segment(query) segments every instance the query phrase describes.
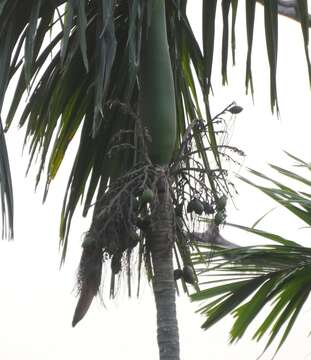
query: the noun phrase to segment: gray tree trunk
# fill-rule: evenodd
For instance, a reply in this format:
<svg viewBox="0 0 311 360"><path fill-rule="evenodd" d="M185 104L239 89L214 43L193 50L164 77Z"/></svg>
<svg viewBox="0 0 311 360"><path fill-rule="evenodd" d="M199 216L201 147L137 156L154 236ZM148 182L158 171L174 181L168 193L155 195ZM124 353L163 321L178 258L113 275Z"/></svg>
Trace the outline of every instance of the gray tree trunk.
<svg viewBox="0 0 311 360"><path fill-rule="evenodd" d="M153 272L153 288L157 313L157 335L159 350L160 360L179 360L179 339L175 299L175 284L173 274L173 261L172 248L174 240L174 228L173 207L165 174L162 174L157 184L158 194L158 200L154 206L151 216L151 229L148 237L152 256Z"/></svg>

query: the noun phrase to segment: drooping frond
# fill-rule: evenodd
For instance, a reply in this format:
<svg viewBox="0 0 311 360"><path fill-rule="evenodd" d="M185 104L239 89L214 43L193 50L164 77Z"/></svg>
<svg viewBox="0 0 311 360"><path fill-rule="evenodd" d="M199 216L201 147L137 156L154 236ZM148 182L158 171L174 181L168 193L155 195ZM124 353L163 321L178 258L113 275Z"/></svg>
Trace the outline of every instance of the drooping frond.
<svg viewBox="0 0 311 360"><path fill-rule="evenodd" d="M20 127L26 125L26 139L29 144L30 166L38 152L41 156L37 180L37 184L41 179L44 167L47 167L46 196L51 182L57 173L71 140L80 128L80 143L69 180L64 203L61 226L61 238L67 239L71 218L79 199L86 192L84 213L87 213L99 182L104 193L108 179L132 165L132 152L128 156L125 150L116 146L115 153L122 153L117 156L111 153L113 145L120 145L114 138L122 137L122 142L133 143L135 122L132 113L136 113L137 95L137 80L143 7L137 0L129 3L110 1L67 1L65 5L58 8L59 4L35 2L25 10L21 2L9 2L3 10L3 19L11 24L15 32L10 44L11 52L14 47L11 63L6 72L12 76L17 67L21 68L17 85L6 120L6 127L9 127L25 92L29 93L28 100L19 122ZM52 39L46 38L52 30ZM2 29L2 36L8 33ZM13 14L20 14L21 19Z"/></svg>
<svg viewBox="0 0 311 360"><path fill-rule="evenodd" d="M135 119L140 88L138 79L140 60L140 47L144 22L147 18L149 9L143 0L124 1L120 0L44 1L34 0L26 3L15 0L2 2L0 10L0 50L1 54L0 87L0 103L2 104L7 87L12 78L19 77L5 122L5 129L10 127L19 105L24 108L18 124L26 127L26 139L29 145L30 163L40 154L37 184L42 177L43 169L47 168L46 196L51 182L58 172L70 141L76 134L80 134L80 143L69 180L62 214L61 237L67 239L72 216L79 200L84 193L84 215L88 211L99 185L103 193L112 174L125 171L134 165L134 152L125 153L126 144L135 142ZM217 11L217 1L203 1L202 13L203 19L203 51L195 37L187 17L187 0L177 2L166 0L168 38L175 86L178 136L176 146L176 153L190 122L203 118L208 123L208 140L212 151L211 156L207 156L199 134L195 135L195 142L207 172L211 172L214 162L221 169L221 158L208 103L208 92L212 82L212 71L215 18ZM276 94L277 9L273 1L265 1L266 35L271 74L271 104L277 104ZM238 1L222 1L223 26L222 69L224 83L226 82L229 39L229 18L232 14L231 38L232 52L235 48L235 34L234 30L236 15L239 9ZM247 83L251 83L251 68L250 64L255 5L248 0L246 15L248 30L248 42ZM307 9L305 1L299 1L300 20L303 31L306 50L308 54ZM118 137L120 133L128 134L122 138L123 146L115 148L120 154L116 157L109 157L112 137ZM216 198L217 193L213 177L207 177ZM199 101L202 95L205 103L205 112L200 108ZM28 92L27 103L23 105L23 96Z"/></svg>

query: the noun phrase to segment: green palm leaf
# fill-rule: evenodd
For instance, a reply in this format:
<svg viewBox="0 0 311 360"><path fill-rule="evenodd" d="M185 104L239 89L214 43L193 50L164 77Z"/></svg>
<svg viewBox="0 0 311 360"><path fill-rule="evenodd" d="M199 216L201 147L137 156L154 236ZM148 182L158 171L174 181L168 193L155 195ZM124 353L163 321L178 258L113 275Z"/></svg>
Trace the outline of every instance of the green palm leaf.
<svg viewBox="0 0 311 360"><path fill-rule="evenodd" d="M67 198L76 199L65 203L73 208L64 209L64 214L73 213L78 201L86 191L84 210L85 215L92 202L101 177L109 178L110 172L101 168L108 151L107 141L124 128L124 122L129 121L129 116L121 115L121 104L135 110L138 98L137 76L139 65L141 32L145 11L144 3L140 0L133 0L129 2L105 0L92 2L70 0L50 2L32 1L26 4L18 1L2 2L0 16L0 100L2 101L11 76L22 66L21 73L6 121L6 129L10 126L25 91L30 91L29 99L20 120L20 126L27 125L26 137L30 145L30 165L36 153L42 153L37 180L40 181L45 162L49 163L46 190L56 175L71 139L81 124L93 117L92 138L85 142L89 148L80 150L78 156L85 152L89 154L91 161L85 168L83 176L75 165L69 182ZM214 160L221 167L214 127L209 112L207 94L211 84L216 6L218 2L203 2L202 12L203 20L203 53L193 33L186 14L187 1L167 3L168 33L176 92L178 131L176 150L191 120L204 117L198 101L200 91L205 99L210 144L213 157L207 157L204 150L205 146L196 134L196 144L202 157L206 171L210 172ZM275 80L277 36L277 18L275 6L269 1L265 3L267 43L271 72L271 102L276 102ZM234 25L237 12L237 1L224 1L223 6L223 25L222 67L224 82L227 77L228 38L229 10L231 4L232 16L232 49L235 42ZM250 63L255 4L247 7L246 15L248 32L248 66L247 77L250 81ZM306 32L306 6L300 1L301 22L307 50L308 39ZM210 186L217 198L215 180L209 175ZM50 41L43 41L51 29L54 35ZM75 177L78 182L74 188L70 185ZM66 216L61 223L70 225ZM195 85L196 78L199 82L199 89ZM97 147L104 144L100 152ZM54 142L54 132L58 133ZM46 158L51 152L51 159ZM85 181L91 176L90 182Z"/></svg>
<svg viewBox="0 0 311 360"><path fill-rule="evenodd" d="M231 43L232 57L233 65L235 65L235 57L236 41L236 37L235 28L237 12L238 0L232 0L231 3L232 8L232 12L231 31Z"/></svg>
<svg viewBox="0 0 311 360"><path fill-rule="evenodd" d="M231 0L226 0L222 2L223 25L222 48L222 69L223 84L224 86L227 82L227 67L228 55L229 27L229 12L230 8Z"/></svg>
<svg viewBox="0 0 311 360"><path fill-rule="evenodd" d="M270 98L272 113L274 110L275 106L278 113L277 93L276 80L277 61L278 41L278 12L277 8L278 6L277 1L271 0L265 0L264 3L265 32L266 36L266 43L269 63L270 65Z"/></svg>
<svg viewBox="0 0 311 360"><path fill-rule="evenodd" d="M308 5L308 1L306 0L297 0L297 7L301 24L302 31L303 35L305 51L308 69L309 75L309 81L311 85L311 67L309 53L308 44L309 46L309 26Z"/></svg>
<svg viewBox="0 0 311 360"><path fill-rule="evenodd" d="M254 25L255 17L255 11L256 1L254 0L250 0L245 3L246 5L246 22L247 36L248 50L247 54L246 71L245 86L246 84L246 90L247 92L250 85L250 87L252 96L254 92L252 79L251 62L251 58L253 42Z"/></svg>
<svg viewBox="0 0 311 360"><path fill-rule="evenodd" d="M265 347L264 351L269 347L277 336L282 333L276 352L278 351L287 338L311 291L311 248L303 246L294 241L286 239L281 236L261 230L233 224L227 224L260 236L271 241L272 245L267 245L248 247L239 247L232 249L211 249L207 246L198 253L193 254L193 260L198 269L199 273L207 276L216 275L216 280L210 284L206 281L202 282L202 286L208 287L192 295L192 300L208 302L198 310L207 318L202 327L207 329L226 315L232 313L235 319L230 335L231 342L239 340L259 313L264 309L268 312L263 322L257 329L253 337L257 341L269 332L269 338ZM305 192L295 190L257 171L250 170L251 174L273 185L274 187L258 185L248 179L240 177L242 180L266 194L310 226L311 210L311 199ZM281 167L270 165L278 174L286 178L297 181L299 185L310 187L311 183L309 179ZM309 170L309 163L287 153L301 167ZM209 261L209 268L201 268L205 261ZM202 255L206 260L202 260Z"/></svg>
<svg viewBox="0 0 311 360"><path fill-rule="evenodd" d="M1 121L0 119L0 195L1 199L2 221L2 238L7 238L12 239L14 235L13 222L14 224L13 217L14 213L13 212L14 207L13 200L12 180L11 177L9 162L6 143Z"/></svg>
<svg viewBox="0 0 311 360"><path fill-rule="evenodd" d="M126 271L130 295L130 260L133 248L139 243L139 269L144 261L149 279L153 279L153 262L143 227L151 206L139 203L145 190L160 189L158 182L160 170L169 178L171 198L167 203L173 211L181 206L176 233L175 252L180 272L183 265L192 275L193 265L190 255L192 249L199 250L196 244L187 240L184 232L189 218L184 215L185 203L197 200L197 214L205 210L220 223L224 221L226 204L220 208L220 202L229 191L225 170L222 165L223 150L235 149L219 143L217 125L220 121L219 117L232 112L232 104L213 119L209 104L214 54L217 1L202 1L202 29L203 51L187 18L187 1L166 1L164 6L160 1L130 0L105 0L11 1L3 0L0 5L0 111L10 82L19 70L19 78L5 123L5 128L9 129L20 105L22 113L17 123L26 128L25 142L29 147L29 167L34 166L34 158L39 157L36 186L40 182L46 169L44 200L47 196L53 180L57 176L73 136L81 136L65 192L60 227L60 240L63 247L62 262L65 258L71 222L78 203L82 202L84 215L94 208L92 223L85 239L78 279L81 297L74 323L81 319L98 290L104 251L112 264L111 296L115 294L115 275L120 271L122 258L128 265ZM167 29L157 44L164 47L166 69L174 84L169 83L173 99L164 99L172 108L171 114L178 113L172 128L177 128L176 144L169 147L174 150L169 163L159 170L152 162L148 149L162 137L152 139L148 126L143 120L143 75L148 75L141 66L149 31L155 23L151 15L156 8L162 16L160 30ZM205 326L209 326L228 313L263 286L258 295L259 299L270 292L273 283L279 286L275 293L280 295L282 282L278 282L280 271L283 275L293 259L286 257L277 247L272 265L267 265L260 254L252 249L240 257L237 269L228 261L229 269L238 272L257 258L257 268L250 267L251 276L260 268L259 276L236 282L234 288L218 288L221 300L215 299L206 312L211 316ZM277 2L264 0L266 40L270 70L271 107L278 109L276 77L277 61ZM2 209L12 236L13 216L12 190L5 141L0 128L0 176ZM293 191L276 182L277 190L261 187L263 191L306 221L309 210L308 196ZM229 15L232 10L231 44L234 62L235 36L235 21L238 9L238 0L222 1L223 40L222 45L222 67L223 83L227 82L227 70L229 39ZM246 16L248 48L246 82L252 88L251 59L256 2L247 2ZM288 326L292 326L305 297L297 290L297 297L291 301L282 300L292 317ZM301 27L309 69L306 1L299 1ZM241 336L251 319L251 309L258 310L263 303L259 301L255 307L247 307L239 311L246 320L235 328L233 338ZM277 239L285 248L292 244L266 232L260 235ZM156 66L154 79L162 79L164 67ZM275 333L284 324L283 318L279 318L275 324ZM170 225L175 226L177 222L172 210ZM195 274L190 281L197 290ZM28 96L26 105L21 102L26 92ZM204 111L198 101L204 99ZM271 267L277 269L272 277ZM184 274L183 287L187 291ZM174 122L174 114L168 119ZM100 237L103 246L98 246ZM194 179L197 186L191 186ZM89 265L89 259L96 263ZM224 251L222 255L231 256Z"/></svg>

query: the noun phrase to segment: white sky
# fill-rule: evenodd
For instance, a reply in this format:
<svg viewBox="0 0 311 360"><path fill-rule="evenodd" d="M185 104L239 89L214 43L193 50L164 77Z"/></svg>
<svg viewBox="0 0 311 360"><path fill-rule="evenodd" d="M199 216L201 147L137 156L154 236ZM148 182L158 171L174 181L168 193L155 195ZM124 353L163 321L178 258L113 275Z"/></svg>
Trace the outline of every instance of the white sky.
<svg viewBox="0 0 311 360"><path fill-rule="evenodd" d="M76 269L79 261L82 233L88 229L88 219L83 219L79 212L74 218L67 261L64 267L59 272L58 231L60 213L66 180L74 150L68 155L58 178L52 185L46 205L41 206L42 190L34 195L34 173L25 179L27 156L21 157L22 131L11 130L7 137L10 155L15 193L15 211L16 236L14 242L0 241L0 359L10 360L89 359L117 359L158 360L156 337L155 312L151 289L148 284L144 284L141 298L128 300L125 294L116 302L106 302L106 309L96 300L85 318L75 329L70 328L76 300L73 291ZM299 25L284 18L280 18L278 85L281 116L281 121L270 114L268 75L265 44L262 35L264 31L262 12L258 7L256 24L253 63L255 90L255 106L244 91L245 57L245 34L243 12L239 15L237 29L237 67L229 72L229 88L220 87L219 68L220 41L217 45L214 72L214 97L211 101L215 113L234 100L245 109L235 120L231 144L236 145L248 154L244 165L267 170L266 163L270 162L287 166L291 163L282 152L283 149L310 160L310 93ZM257 358L264 346L264 342L257 344L249 341L253 331L236 345L228 346L228 332L233 319L227 318L206 333L199 329L204 319L194 313L199 304L190 304L188 299L183 295L177 299L181 346L181 359L246 360ZM236 207L229 211L229 221L250 225L275 204L248 187L238 183L240 196L236 198ZM298 359L311 359L310 345L307 336L310 330L310 305L307 305L288 341L278 355L278 359L289 360L294 356ZM266 229L273 230L294 239L307 237L307 230L298 230L300 224L278 208L262 224ZM226 228L224 232L229 240L249 243L249 235ZM200 21L199 0L189 1L191 7L190 14L199 31ZM270 359L273 352L269 351L262 359Z"/></svg>

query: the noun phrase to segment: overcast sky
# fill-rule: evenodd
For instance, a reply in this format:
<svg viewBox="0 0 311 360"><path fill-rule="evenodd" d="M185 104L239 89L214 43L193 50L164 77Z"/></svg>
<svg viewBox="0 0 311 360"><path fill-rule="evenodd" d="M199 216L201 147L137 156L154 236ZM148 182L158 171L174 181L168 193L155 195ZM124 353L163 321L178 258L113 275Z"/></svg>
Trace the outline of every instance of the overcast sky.
<svg viewBox="0 0 311 360"><path fill-rule="evenodd" d="M78 211L73 223L66 265L59 272L58 231L60 214L66 181L75 148L74 142L57 179L52 184L47 203L42 207L42 187L34 194L35 171L25 178L27 156L21 157L23 131L17 131L16 124L7 136L10 156L15 194L16 236L14 242L0 241L0 358L7 360L117 359L154 360L158 359L156 336L155 310L150 286L144 282L141 298L128 300L125 294L121 294L116 302L105 301L106 308L99 301L95 301L85 319L72 330L71 321L76 301L74 294L75 273L79 260L82 235L88 229L89 219L83 219ZM262 10L257 8L253 62L255 90L255 105L245 94L244 84L245 64L245 34L243 12L239 15L237 27L237 67L229 71L229 88L220 87L220 66L219 62L220 40L216 46L213 85L215 95L211 101L212 110L215 114L234 100L245 109L230 125L232 131L231 145L236 145L248 154L243 164L259 170L267 170L266 163L291 164L282 152L282 148L310 161L310 114L310 92L299 24L280 18L278 86L281 114L281 119L271 116L269 103L268 68L266 57ZM228 346L228 332L233 319L227 318L212 329L206 332L199 330L203 319L194 313L199 304L190 304L188 299L183 295L177 299L181 344L181 359L245 360L256 359L264 346L264 342L257 344L249 340L254 331L248 332L249 336L236 345ZM269 199L242 184L237 184L240 193L229 213L229 221L250 225L274 205ZM298 359L311 359L310 341L307 337L310 330L310 305L307 305L291 336L279 354L278 359L289 360L294 356ZM261 225L267 229L272 229L295 240L305 238L310 234L305 230L298 230L300 223L277 208ZM245 234L225 228L224 233L229 240L247 244L254 239ZM199 34L200 24L199 0L189 1L189 12ZM270 352L262 359L271 359ZM242 168L238 172L246 174Z"/></svg>

